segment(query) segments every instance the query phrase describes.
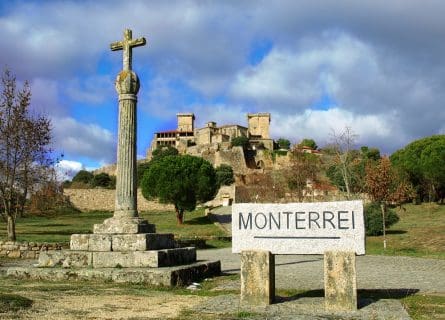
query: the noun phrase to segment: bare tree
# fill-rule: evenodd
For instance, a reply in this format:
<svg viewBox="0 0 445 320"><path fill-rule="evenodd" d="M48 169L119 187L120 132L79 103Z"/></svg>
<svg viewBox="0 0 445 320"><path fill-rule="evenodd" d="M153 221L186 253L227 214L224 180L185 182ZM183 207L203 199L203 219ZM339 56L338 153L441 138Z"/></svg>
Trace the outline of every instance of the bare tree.
<svg viewBox="0 0 445 320"><path fill-rule="evenodd" d="M43 178L47 176L47 170L52 163L50 159L51 126L49 120L42 116L33 116L29 110L31 97L30 87L26 81L22 89L17 89L16 78L7 69L2 76L2 90L0 100L0 214L7 224L7 236L9 240L16 240L15 226L17 217L23 214L27 197Z"/></svg>
<svg viewBox="0 0 445 320"><path fill-rule="evenodd" d="M338 167L344 182L347 195L349 199L351 195L351 190L350 186L352 177L351 165L353 160L352 153L355 142L358 137L358 135L354 133L351 127L346 126L343 131L339 133L332 129L331 138L331 146L334 153L334 159L335 163Z"/></svg>
<svg viewBox="0 0 445 320"><path fill-rule="evenodd" d="M320 170L320 159L315 155L307 153L302 152L297 149L292 152L289 169L287 169L286 177L288 186L290 190L296 193L298 201L302 201L305 195L309 190L308 186L308 182L313 184L317 182L317 176Z"/></svg>

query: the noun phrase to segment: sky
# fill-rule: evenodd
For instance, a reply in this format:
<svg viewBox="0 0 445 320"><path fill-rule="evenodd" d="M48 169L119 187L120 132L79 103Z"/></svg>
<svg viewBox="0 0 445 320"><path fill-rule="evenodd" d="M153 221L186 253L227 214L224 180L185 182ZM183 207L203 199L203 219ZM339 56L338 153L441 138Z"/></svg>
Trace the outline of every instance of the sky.
<svg viewBox="0 0 445 320"><path fill-rule="evenodd" d="M210 121L216 121L218 125L229 124L247 125L246 113L271 112L271 138L286 138L296 144L304 138L313 138L321 148L332 140L332 135L350 127L357 136L356 146L378 147L384 154L390 154L413 140L435 134L445 134L445 18L445 2L437 0L343 1L296 0L282 1L187 1L112 0L72 1L1 1L0 6L0 69L8 68L15 74L19 83L29 81L32 93L32 111L51 118L53 133L53 149L64 156L60 166L71 175L82 168L91 170L116 161L118 101L114 86L116 76L122 68L122 51L110 51L110 43L123 39L123 29L133 29L133 38L145 37L148 45L133 49L133 68L142 83L138 97L137 152L139 158L143 158L155 132L176 128L176 112L194 112L196 117L195 126L200 127Z"/></svg>

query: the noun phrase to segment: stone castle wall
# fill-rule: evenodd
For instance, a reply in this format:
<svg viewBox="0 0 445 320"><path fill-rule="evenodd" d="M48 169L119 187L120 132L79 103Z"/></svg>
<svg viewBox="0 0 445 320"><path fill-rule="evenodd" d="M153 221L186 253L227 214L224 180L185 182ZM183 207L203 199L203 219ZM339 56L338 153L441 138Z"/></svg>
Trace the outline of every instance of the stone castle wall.
<svg viewBox="0 0 445 320"><path fill-rule="evenodd" d="M82 211L99 210L110 211L114 211L115 207L115 190L94 188L96 189L65 189L64 193L75 207ZM173 205L160 204L156 201L148 201L143 197L140 189L138 189L137 198L138 196L138 211L159 210L159 211L170 210L174 210Z"/></svg>
<svg viewBox="0 0 445 320"><path fill-rule="evenodd" d="M16 258L29 259L36 259L39 257L40 251L57 250L62 250L62 244L56 243L47 243L25 242L4 241L0 241L0 257Z"/></svg>

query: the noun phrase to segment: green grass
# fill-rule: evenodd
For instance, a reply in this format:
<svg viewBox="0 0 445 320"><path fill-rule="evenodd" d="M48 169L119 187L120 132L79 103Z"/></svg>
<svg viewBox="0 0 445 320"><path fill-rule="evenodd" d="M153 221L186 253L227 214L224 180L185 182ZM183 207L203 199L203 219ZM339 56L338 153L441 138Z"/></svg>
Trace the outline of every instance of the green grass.
<svg viewBox="0 0 445 320"><path fill-rule="evenodd" d="M445 205L441 205L434 203L425 203L420 205L408 204L396 209L397 213L400 217L400 221L391 227L387 232L387 249L383 250L383 236L373 237L367 237L366 242L366 254L393 255L399 255L421 257L445 259Z"/></svg>
<svg viewBox="0 0 445 320"><path fill-rule="evenodd" d="M19 311L20 310L30 308L33 302L33 301L25 297L19 295L13 294L6 294L0 293L0 313L13 312Z"/></svg>
<svg viewBox="0 0 445 320"><path fill-rule="evenodd" d="M91 233L93 229L94 224L101 223L106 219L112 217L112 212L95 211L87 212L65 211L47 216L35 216L25 217L18 220L16 228L17 236L18 241L49 242L69 243L71 234L82 233ZM172 233L179 238L194 238L218 236L225 236L224 232L204 215L204 209L199 209L192 212L185 212L184 225L177 225L175 214L173 211L160 211L142 212L141 216L150 222L155 224L158 233ZM231 242L219 240L208 240L208 247L225 247L230 246ZM0 239L5 239L6 232L6 228L5 224L1 224Z"/></svg>
<svg viewBox="0 0 445 320"><path fill-rule="evenodd" d="M400 301L413 320L445 319L445 295L426 295L407 290L392 290L382 289L380 290L358 290L358 295L359 299L374 301L385 299L395 299ZM285 290L276 290L276 295L279 301L282 301L298 299L304 297L324 297L324 290L312 290L308 291L292 289L287 289Z"/></svg>

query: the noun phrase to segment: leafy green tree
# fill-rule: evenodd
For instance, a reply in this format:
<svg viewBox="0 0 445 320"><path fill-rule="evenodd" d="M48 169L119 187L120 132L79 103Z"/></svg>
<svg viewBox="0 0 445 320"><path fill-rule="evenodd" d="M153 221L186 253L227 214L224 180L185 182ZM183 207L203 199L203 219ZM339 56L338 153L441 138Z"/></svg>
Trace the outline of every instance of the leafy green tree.
<svg viewBox="0 0 445 320"><path fill-rule="evenodd" d="M288 139L280 138L277 141L278 146L280 149L284 149L289 150L291 144L289 140Z"/></svg>
<svg viewBox="0 0 445 320"><path fill-rule="evenodd" d="M91 184L94 177L94 175L92 172L85 170L81 170L73 177L72 182L79 183L87 184Z"/></svg>
<svg viewBox="0 0 445 320"><path fill-rule="evenodd" d="M190 211L195 209L197 202L201 203L212 199L216 193L217 187L215 170L209 162L201 158L188 155L182 155L178 156L167 156L152 162L148 170L145 172L141 182L142 194L147 199L158 198L161 203L169 203L174 205L178 224L183 224L184 211Z"/></svg>
<svg viewBox="0 0 445 320"><path fill-rule="evenodd" d="M381 158L380 151L378 148L370 148L366 146L362 146L360 149L361 153L363 159L368 160L372 160L377 161Z"/></svg>
<svg viewBox="0 0 445 320"><path fill-rule="evenodd" d="M137 186L139 187L141 183L142 179L143 176L145 172L150 166L150 164L151 162L146 161L148 162L138 162L137 165Z"/></svg>
<svg viewBox="0 0 445 320"><path fill-rule="evenodd" d="M412 142L403 148L395 152L390 158L395 167L406 173L409 179L416 189L419 198L424 199L428 198L429 202L435 199L443 202L445 195L445 168L444 164L445 158L445 135L434 135L432 136L423 138Z"/></svg>
<svg viewBox="0 0 445 320"><path fill-rule="evenodd" d="M175 148L171 146L158 146L152 153L152 160L156 160L162 158L166 156L173 156L178 155L178 150Z"/></svg>
<svg viewBox="0 0 445 320"><path fill-rule="evenodd" d="M313 139L305 138L299 143L299 146L302 146L309 147L314 150L316 150L318 147L316 143Z"/></svg>
<svg viewBox="0 0 445 320"><path fill-rule="evenodd" d="M233 170L231 166L225 164L221 164L220 166L215 169L217 185L219 186L226 185L230 185L235 181L234 178Z"/></svg>
<svg viewBox="0 0 445 320"><path fill-rule="evenodd" d="M91 181L91 185L94 187L101 187L108 188L113 187L113 180L110 175L104 172L94 175L92 180Z"/></svg>
<svg viewBox="0 0 445 320"><path fill-rule="evenodd" d="M243 136L239 136L232 139L231 142L232 146L240 146L244 148L246 150L249 145L249 139L247 137Z"/></svg>

